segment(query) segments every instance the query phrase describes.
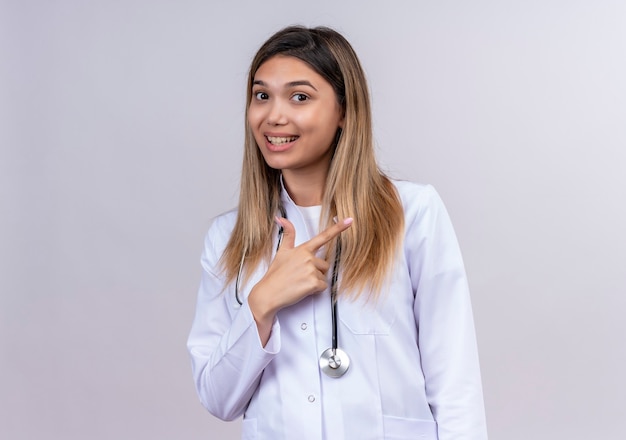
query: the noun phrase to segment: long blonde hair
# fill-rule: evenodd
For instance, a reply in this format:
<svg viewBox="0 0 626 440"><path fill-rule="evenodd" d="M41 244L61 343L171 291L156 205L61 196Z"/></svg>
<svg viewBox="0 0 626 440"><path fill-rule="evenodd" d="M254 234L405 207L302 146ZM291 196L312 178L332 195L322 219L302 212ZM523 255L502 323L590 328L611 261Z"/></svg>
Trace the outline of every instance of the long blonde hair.
<svg viewBox="0 0 626 440"><path fill-rule="evenodd" d="M247 88L247 104L252 100L251 92L255 73L264 62L277 55L292 56L305 62L332 85L344 113L344 126L338 135L324 190L321 227L329 226L335 216L339 218L354 217L355 225L341 234L341 273L339 293L358 297L366 288L377 298L391 268L402 238L404 214L399 197L392 183L377 166L374 151L369 93L364 73L357 56L348 41L339 33L326 27L308 28L292 25L276 33L261 46L250 66ZM241 260L244 255L247 276L265 259L270 259L274 226L273 219L279 208L281 187L279 170L270 168L264 160L248 124L246 108L245 142L237 220L221 261L228 283L237 277ZM331 260L336 243L332 243L326 250L326 259Z"/></svg>

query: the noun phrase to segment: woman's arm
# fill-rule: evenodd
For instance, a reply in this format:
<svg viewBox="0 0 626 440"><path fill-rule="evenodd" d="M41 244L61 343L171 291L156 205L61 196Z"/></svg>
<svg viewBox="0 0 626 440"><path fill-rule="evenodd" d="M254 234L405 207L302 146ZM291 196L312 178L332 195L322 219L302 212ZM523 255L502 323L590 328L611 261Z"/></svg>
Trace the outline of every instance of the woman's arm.
<svg viewBox="0 0 626 440"><path fill-rule="evenodd" d="M419 333L418 340L426 386L426 394L438 427L439 440L465 439L482 440L487 437L478 355L468 286L461 254L453 228L442 201L432 187L425 187L418 197L418 209L407 231L413 285L416 293L414 311Z"/></svg>
<svg viewBox="0 0 626 440"><path fill-rule="evenodd" d="M215 251L215 241L223 238L219 231L219 218L207 233L202 259L202 276L198 296L195 316L188 340L188 348L192 362L192 370L197 392L200 400L207 410L217 417L224 420L232 420L243 414L259 383L263 370L280 350L280 334L278 321L274 321L270 336L264 347L260 340L256 324L246 300L238 310L232 310L236 299L225 291L222 278L215 274L220 255Z"/></svg>

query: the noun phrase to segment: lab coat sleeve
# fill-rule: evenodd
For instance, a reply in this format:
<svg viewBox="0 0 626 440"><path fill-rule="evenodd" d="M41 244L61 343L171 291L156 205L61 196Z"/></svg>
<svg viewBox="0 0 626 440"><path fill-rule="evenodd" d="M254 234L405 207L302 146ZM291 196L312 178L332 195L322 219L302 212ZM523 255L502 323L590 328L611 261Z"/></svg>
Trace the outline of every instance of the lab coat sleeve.
<svg viewBox="0 0 626 440"><path fill-rule="evenodd" d="M467 279L455 233L443 203L434 189L428 186L419 192L416 211L408 226L408 233L411 276L415 294L414 312L418 330L418 340L426 389L426 395L438 427L438 440L482 440L487 438L482 389L476 340Z"/></svg>
<svg viewBox="0 0 626 440"><path fill-rule="evenodd" d="M278 320L274 322L270 338L264 348L261 343L253 316L246 301L240 308L233 309L235 300L232 294L228 295L225 291L222 277L216 274L219 255L216 251L216 241L225 241L225 234L219 232L219 218L212 226L207 235L202 260L202 276L197 300L196 313L188 340L188 348L192 362L192 370L197 392L201 402L210 413L223 420L233 420L243 414L258 385L264 369L280 349L280 330Z"/></svg>

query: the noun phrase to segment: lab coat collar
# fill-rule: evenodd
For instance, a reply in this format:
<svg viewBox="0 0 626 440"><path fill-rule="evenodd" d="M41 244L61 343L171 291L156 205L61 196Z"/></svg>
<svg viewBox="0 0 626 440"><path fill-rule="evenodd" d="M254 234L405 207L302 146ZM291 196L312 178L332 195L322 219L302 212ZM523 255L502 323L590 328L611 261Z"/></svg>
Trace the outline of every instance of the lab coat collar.
<svg viewBox="0 0 626 440"><path fill-rule="evenodd" d="M280 178L281 192L281 201L286 210L287 204L288 204L295 208L297 206L288 193L284 184L283 176L281 172Z"/></svg>

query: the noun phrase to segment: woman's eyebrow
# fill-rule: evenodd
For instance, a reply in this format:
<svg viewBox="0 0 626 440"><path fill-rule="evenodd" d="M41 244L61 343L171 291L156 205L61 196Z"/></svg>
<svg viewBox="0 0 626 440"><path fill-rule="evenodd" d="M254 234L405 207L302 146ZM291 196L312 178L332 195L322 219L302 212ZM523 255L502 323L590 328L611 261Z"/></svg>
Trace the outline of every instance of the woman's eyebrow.
<svg viewBox="0 0 626 440"><path fill-rule="evenodd" d="M312 88L313 90L318 91L308 80L298 80L296 81L292 81L285 84L285 88L291 88L301 86L308 86ZM253 84L254 85L266 86L265 82L261 80L255 80L254 79Z"/></svg>
<svg viewBox="0 0 626 440"><path fill-rule="evenodd" d="M298 81L293 81L286 84L286 87L290 88L300 86L308 86L317 91L317 90L309 81L305 80L300 80Z"/></svg>

